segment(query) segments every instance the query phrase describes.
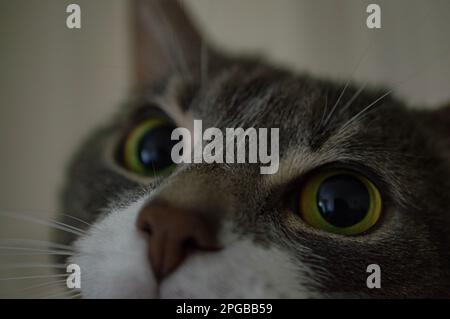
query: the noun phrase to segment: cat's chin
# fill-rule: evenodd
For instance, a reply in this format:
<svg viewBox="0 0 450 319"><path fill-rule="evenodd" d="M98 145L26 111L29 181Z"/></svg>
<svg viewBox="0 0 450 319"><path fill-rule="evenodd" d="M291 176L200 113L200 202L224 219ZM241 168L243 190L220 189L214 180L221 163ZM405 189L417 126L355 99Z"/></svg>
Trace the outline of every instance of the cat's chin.
<svg viewBox="0 0 450 319"><path fill-rule="evenodd" d="M77 253L70 259L70 263L78 264L81 269L81 290L83 298L290 298L315 297L314 293L304 288L309 270L305 265L293 264L287 254L276 248L261 247L249 239L237 239L229 234L223 236L222 243L225 248L218 252L192 255L172 274L162 281L161 286L157 284L148 260L146 242L135 226L136 217L145 200L143 199L124 209L113 210L93 225L86 236L80 238L73 244Z"/></svg>

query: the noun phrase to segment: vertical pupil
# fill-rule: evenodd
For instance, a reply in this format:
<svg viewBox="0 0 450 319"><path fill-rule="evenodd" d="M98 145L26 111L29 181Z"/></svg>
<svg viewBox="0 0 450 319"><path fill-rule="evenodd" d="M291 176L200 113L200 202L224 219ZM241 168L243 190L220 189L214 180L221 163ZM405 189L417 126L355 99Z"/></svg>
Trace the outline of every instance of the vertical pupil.
<svg viewBox="0 0 450 319"><path fill-rule="evenodd" d="M169 124L151 129L142 136L138 144L137 153L139 160L144 167L149 170L160 170L173 164L171 157L171 151L172 147L176 141L171 141L171 134L173 129Z"/></svg>
<svg viewBox="0 0 450 319"><path fill-rule="evenodd" d="M317 193L317 203L320 213L325 220L331 224L338 227L348 227L354 225L363 220L367 214L370 207L370 196L367 188L365 184L357 178L350 175L341 174L332 176L323 181Z"/></svg>

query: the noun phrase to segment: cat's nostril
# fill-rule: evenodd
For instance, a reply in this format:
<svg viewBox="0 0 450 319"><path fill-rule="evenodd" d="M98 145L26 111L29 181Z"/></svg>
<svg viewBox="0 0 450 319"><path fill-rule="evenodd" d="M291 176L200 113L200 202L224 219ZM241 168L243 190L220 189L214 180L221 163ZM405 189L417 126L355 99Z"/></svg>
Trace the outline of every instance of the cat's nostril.
<svg viewBox="0 0 450 319"><path fill-rule="evenodd" d="M153 202L144 207L140 212L137 221L137 228L144 233L147 241L149 258L156 278L162 280L176 269L183 261L187 256L199 251L214 251L220 249L216 236L217 232L216 227L206 220L202 215L172 207L166 204Z"/></svg>
<svg viewBox="0 0 450 319"><path fill-rule="evenodd" d="M151 225L147 223L145 223L141 228L141 229L146 235L151 236L153 232Z"/></svg>
<svg viewBox="0 0 450 319"><path fill-rule="evenodd" d="M183 240L182 244L182 248L186 251L188 252L197 250L199 247L197 242L194 237L189 237L184 240Z"/></svg>

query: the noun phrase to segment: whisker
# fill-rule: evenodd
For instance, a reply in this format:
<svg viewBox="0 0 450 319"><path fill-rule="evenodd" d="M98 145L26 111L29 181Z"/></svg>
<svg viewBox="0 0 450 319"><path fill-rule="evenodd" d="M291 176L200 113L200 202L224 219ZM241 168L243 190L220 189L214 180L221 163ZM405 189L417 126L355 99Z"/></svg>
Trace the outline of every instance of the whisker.
<svg viewBox="0 0 450 319"><path fill-rule="evenodd" d="M338 98L332 108L325 120L323 124L323 127L326 127L328 123L333 115L345 92L350 84L351 81L349 77L349 79L346 83Z"/></svg>
<svg viewBox="0 0 450 319"><path fill-rule="evenodd" d="M86 232L78 228L59 222L43 218L40 218L23 213L14 213L0 212L0 216L5 217L13 218L30 222L47 226L70 233L80 236L85 235Z"/></svg>
<svg viewBox="0 0 450 319"><path fill-rule="evenodd" d="M439 61L439 59L434 59L432 63L430 63L423 67L418 69L402 80L393 85L390 90L378 98L367 106L354 116L342 126L340 130L344 130L346 129L357 120L368 113L369 110L381 100L391 94L396 90L418 76L430 67L436 60ZM445 50L441 51L447 55L450 50L446 49L445 48Z"/></svg>
<svg viewBox="0 0 450 319"><path fill-rule="evenodd" d="M31 248L38 248L51 249L53 248L72 251L73 247L72 246L60 244L48 241L29 239L20 239L13 238L9 239L0 239L0 244L4 244L8 246L17 245L17 247L32 246L32 245L36 246Z"/></svg>
<svg viewBox="0 0 450 319"><path fill-rule="evenodd" d="M390 90L384 94L371 103L351 118L341 127L339 131L341 132L346 130L349 126L357 120L363 115L370 111L370 109L374 106L380 101L384 98L391 94L393 91L394 90Z"/></svg>
<svg viewBox="0 0 450 319"><path fill-rule="evenodd" d="M71 253L74 251L56 250L49 249L30 247L24 247L6 246L0 246L0 250L17 250L22 251L41 252L67 252Z"/></svg>
<svg viewBox="0 0 450 319"><path fill-rule="evenodd" d="M45 282L38 285L34 285L34 289L25 289L31 287L27 287L22 289L16 289L14 292L14 296L25 299L30 298L36 299L40 296L65 291L68 289L65 283L67 279L62 279L64 280L59 280L55 281Z"/></svg>
<svg viewBox="0 0 450 319"><path fill-rule="evenodd" d="M0 268L3 269L7 269L32 268L49 268L64 269L68 266L65 264L49 264L31 263L19 263L15 264L0 264Z"/></svg>
<svg viewBox="0 0 450 319"><path fill-rule="evenodd" d="M74 254L70 252L66 252L50 251L51 252L45 251L39 251L37 252L33 252L27 253L29 252L19 253L0 253L0 256L29 256L52 255L59 256L57 255L66 256L71 256Z"/></svg>
<svg viewBox="0 0 450 319"><path fill-rule="evenodd" d="M373 41L369 43L369 44L365 50L354 68L351 73L343 89L337 99L330 112L325 120L323 128L324 127L326 127L334 113L342 98L350 84L351 80L354 76L370 50L370 49L374 43Z"/></svg>
<svg viewBox="0 0 450 319"><path fill-rule="evenodd" d="M92 226L92 224L80 218L67 214L62 214L60 215L65 216L72 219L84 224L88 226Z"/></svg>
<svg viewBox="0 0 450 319"><path fill-rule="evenodd" d="M318 126L319 129L323 128L323 125L328 108L328 93L329 95L328 88L325 95L325 102L324 111L322 113L321 119Z"/></svg>
<svg viewBox="0 0 450 319"><path fill-rule="evenodd" d="M70 299L76 299L82 297L82 293L79 293L70 297L73 297Z"/></svg>
<svg viewBox="0 0 450 319"><path fill-rule="evenodd" d="M57 225L58 225L69 228L70 229L72 229L83 234L85 234L87 233L83 230L79 228L72 225L70 225L66 223L64 223L60 221L51 221L53 222Z"/></svg>
<svg viewBox="0 0 450 319"><path fill-rule="evenodd" d="M365 82L358 90L342 108L340 111L341 112L345 112L352 104L358 97L363 91L366 87L367 86L367 82Z"/></svg>
<svg viewBox="0 0 450 319"><path fill-rule="evenodd" d="M25 276L20 277L16 277L0 278L0 281L6 281L19 280L38 279L49 278L53 278L66 277L70 275L68 272L67 274L63 274L45 275Z"/></svg>
<svg viewBox="0 0 450 319"><path fill-rule="evenodd" d="M42 283L26 287L19 290L17 291L20 292L24 292L35 289L39 288L43 288L55 285L59 285L66 282L66 279L61 279L63 280L59 280Z"/></svg>
<svg viewBox="0 0 450 319"><path fill-rule="evenodd" d="M55 293L49 295L38 297L36 298L41 299L52 299L50 298L60 299L65 296L69 297L73 297L75 295L81 295L81 292L80 294L79 289L73 289L73 290L61 292Z"/></svg>

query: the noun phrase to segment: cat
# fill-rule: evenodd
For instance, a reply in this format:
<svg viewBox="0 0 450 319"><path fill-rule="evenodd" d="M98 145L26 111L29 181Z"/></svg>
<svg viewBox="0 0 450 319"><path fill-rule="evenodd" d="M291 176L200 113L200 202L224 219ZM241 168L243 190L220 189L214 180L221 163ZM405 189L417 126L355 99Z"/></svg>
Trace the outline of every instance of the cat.
<svg viewBox="0 0 450 319"><path fill-rule="evenodd" d="M66 260L81 267L81 294L83 298L380 298L450 297L450 106L434 110L412 110L384 90L331 81L269 65L263 59L222 53L200 35L181 4L174 0L136 0L133 5L135 9L135 30L136 90L110 121L94 132L75 154L70 164L62 196L62 210L89 223L81 234L59 239L72 244L73 254ZM261 175L256 164L182 164L175 166L170 162L171 132L174 127L192 128L194 119L202 120L204 127L279 128L279 171L272 175ZM370 263L380 266L381 287L369 289L366 280ZM340 200L340 205L326 206L328 196ZM64 215L61 221L74 222Z"/></svg>

